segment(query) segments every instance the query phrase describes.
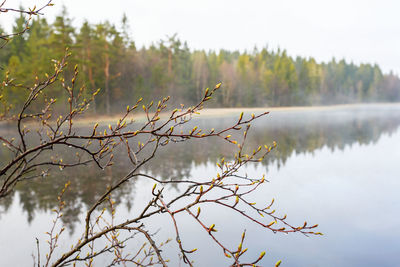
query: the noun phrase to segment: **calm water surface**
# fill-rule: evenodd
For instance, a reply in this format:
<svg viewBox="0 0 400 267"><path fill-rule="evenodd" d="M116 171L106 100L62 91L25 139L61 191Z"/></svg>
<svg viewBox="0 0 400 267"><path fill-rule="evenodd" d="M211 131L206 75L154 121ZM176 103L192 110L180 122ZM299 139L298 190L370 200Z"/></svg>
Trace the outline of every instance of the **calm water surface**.
<svg viewBox="0 0 400 267"><path fill-rule="evenodd" d="M400 266L400 105L372 105L360 107L346 107L333 109L293 111L275 111L255 124L248 141L250 147L277 141L278 147L263 164L247 166L246 173L256 176L265 173L269 182L253 195L255 202L263 203L275 198L275 208L279 214L288 214L288 221L293 224L302 224L305 220L311 224L320 224L319 230L325 235L307 237L301 234L274 234L226 211L217 209L209 210L205 213L210 223L215 223L220 230L217 236L227 243L237 247L242 229L247 229L247 240L244 246L249 248L248 255L257 258L261 251L266 250L267 254L261 264L265 266L272 266L277 260L282 259L282 266ZM105 183L124 174L129 163L122 158L119 164L104 174L93 167L54 173L51 177L28 184L21 184L11 198L0 201L0 266L31 266L37 237L45 249L45 232L49 230L53 216L50 210L56 206L56 196L67 180L71 180L71 189L65 198L68 204L63 220L68 229L60 244L60 249L67 247L81 234L82 214L100 193ZM215 140L204 142L192 142L171 147L160 152L156 162L146 167L146 171L163 179L176 178L214 176L216 171L215 162L219 157L228 155L233 149ZM230 264L209 238L189 217L181 216L179 220L185 247L198 249L193 258L196 266L225 266ZM132 183L116 196L118 217L122 220L146 203L148 192L154 183L144 180L139 180ZM150 229L159 230L159 241L175 235L168 216L160 216L148 222ZM204 128L218 128L233 122L237 118L237 113L234 117L228 116L209 118L195 121ZM172 266L179 266L175 243L171 242L164 250L164 254L170 256ZM180 188L168 188L168 193L175 194ZM6 154L0 154L0 161L7 161ZM98 265L102 267L104 259L99 259ZM131 249L138 246L134 243L130 243Z"/></svg>

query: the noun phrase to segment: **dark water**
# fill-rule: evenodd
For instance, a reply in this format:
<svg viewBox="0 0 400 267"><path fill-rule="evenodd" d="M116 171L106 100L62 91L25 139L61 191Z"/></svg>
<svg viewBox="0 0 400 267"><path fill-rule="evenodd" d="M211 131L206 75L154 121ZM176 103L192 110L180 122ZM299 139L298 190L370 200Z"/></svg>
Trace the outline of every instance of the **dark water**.
<svg viewBox="0 0 400 267"><path fill-rule="evenodd" d="M252 147L277 141L279 147L261 164L248 166L245 173L256 176L265 173L269 182L253 195L255 202L266 203L275 197L275 208L279 214L288 214L288 221L294 224L301 224L305 221L320 225L318 229L325 235L307 237L301 234L274 234L224 210L212 209L206 213L210 223L214 223L221 229L217 236L226 243L236 247L243 229L247 230L247 240L244 246L249 248L249 256L257 258L261 251L267 250L261 266L271 266L278 260L282 260L282 266L400 266L400 130L400 105L385 106L371 105L367 106L317 110L289 111L276 111L255 123L247 144ZM60 250L70 246L82 232L81 224L84 212L101 193L106 184L124 174L130 163L121 157L117 165L104 173L93 167L52 173L50 177L26 184L20 184L12 196L0 202L0 266L31 266L37 236L45 250L45 232L49 230L54 216L50 210L56 206L56 197L66 181L71 180L71 188L64 198L68 204L62 221L69 231L61 237ZM146 171L163 179L176 178L214 176L216 171L215 162L219 157L228 155L234 150L211 138L206 142L190 142L169 147L161 151L155 161L146 167ZM229 263L221 252L190 218L183 216L178 218L185 247L198 249L193 258L196 266L225 266ZM139 180L129 184L115 196L117 207L117 219L125 219L146 203L153 181ZM159 230L159 241L175 236L169 217L161 216L147 222L150 229ZM237 113L235 117L225 116L194 121L203 128L223 127L236 119ZM171 266L178 266L179 262L175 245L172 241L163 251L171 260ZM167 188L167 193L176 194L181 188ZM7 155L0 151L0 161L5 162ZM132 241L128 250L138 246Z"/></svg>

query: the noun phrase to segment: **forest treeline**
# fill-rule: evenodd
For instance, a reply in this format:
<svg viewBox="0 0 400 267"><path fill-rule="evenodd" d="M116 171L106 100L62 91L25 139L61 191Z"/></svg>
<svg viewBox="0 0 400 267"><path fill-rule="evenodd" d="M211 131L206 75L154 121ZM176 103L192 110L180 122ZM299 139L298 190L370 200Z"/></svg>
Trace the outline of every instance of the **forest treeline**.
<svg viewBox="0 0 400 267"><path fill-rule="evenodd" d="M221 81L224 88L211 105L222 107L282 106L303 105L317 105L362 102L391 102L400 100L400 78L392 73L384 74L378 65L364 64L357 65L343 60L338 61L334 59L326 63L318 63L314 58L290 57L285 50L263 48L245 52L191 50L186 43L179 40L175 34L148 47L138 48L132 38L126 17L122 19L121 25L116 26L109 23L91 24L85 21L77 30L73 25L65 10L51 24L42 17L34 20L29 30L23 36L15 38L0 51L0 72L3 77L7 72L20 83L32 86L36 81L36 75L39 79L52 72L52 60L62 58L68 46L72 54L69 62L70 70L65 72L66 77L72 77L74 64L78 64L80 70L79 83L84 84L88 96L99 88L101 89L92 107L94 112L101 113L121 112L127 104L131 104L141 97L150 101L169 95L175 103L193 104L200 99L206 87L210 87ZM9 88L3 84L3 98L15 106L20 105L27 94L27 89ZM13 28L14 33L24 28L24 18L21 16L15 20ZM52 89L54 97L63 98L61 87Z"/></svg>

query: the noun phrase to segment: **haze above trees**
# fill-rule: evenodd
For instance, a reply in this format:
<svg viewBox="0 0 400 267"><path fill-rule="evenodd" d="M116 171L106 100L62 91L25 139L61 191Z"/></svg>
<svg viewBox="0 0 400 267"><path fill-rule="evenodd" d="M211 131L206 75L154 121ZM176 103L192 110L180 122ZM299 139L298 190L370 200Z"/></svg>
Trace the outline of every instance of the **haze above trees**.
<svg viewBox="0 0 400 267"><path fill-rule="evenodd" d="M213 103L217 107L289 106L334 104L368 102L391 102L400 100L400 78L393 74L384 74L377 65L366 64L356 65L342 60L338 61L334 59L326 63L317 63L315 58L290 57L285 50L255 49L251 52L191 50L189 46L175 35L146 48L137 48L129 29L127 19L123 18L121 24L117 27L107 22L93 25L86 22L75 30L65 9L51 24L44 18L36 19L27 33L14 39L4 49L0 50L1 76L4 77L8 71L21 84L34 84L36 77L51 72L51 60L61 58L68 46L72 53L69 72L72 77L74 64L79 64L81 71L79 78L81 83L85 83L88 96L101 87L92 112L105 113L121 112L121 108L141 97L148 100L157 95L164 96L170 95L174 103L193 104L201 98L205 88L222 81L225 88ZM4 92L5 99L16 106L22 103L28 93L22 90L10 89ZM24 18L21 16L15 20L13 31L18 31L24 27ZM60 98L62 89L54 87L51 93Z"/></svg>

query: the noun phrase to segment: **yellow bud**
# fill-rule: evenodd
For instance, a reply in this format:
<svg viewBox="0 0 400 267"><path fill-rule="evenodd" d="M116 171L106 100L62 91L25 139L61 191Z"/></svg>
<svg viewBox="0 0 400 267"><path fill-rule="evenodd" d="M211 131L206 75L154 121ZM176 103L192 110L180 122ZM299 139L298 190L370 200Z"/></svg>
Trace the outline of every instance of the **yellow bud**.
<svg viewBox="0 0 400 267"><path fill-rule="evenodd" d="M216 232L215 228L214 230L215 224L213 224L209 227L208 231L210 232L213 231L211 232Z"/></svg>
<svg viewBox="0 0 400 267"><path fill-rule="evenodd" d="M198 207L196 218L200 215L201 209L202 208Z"/></svg>

